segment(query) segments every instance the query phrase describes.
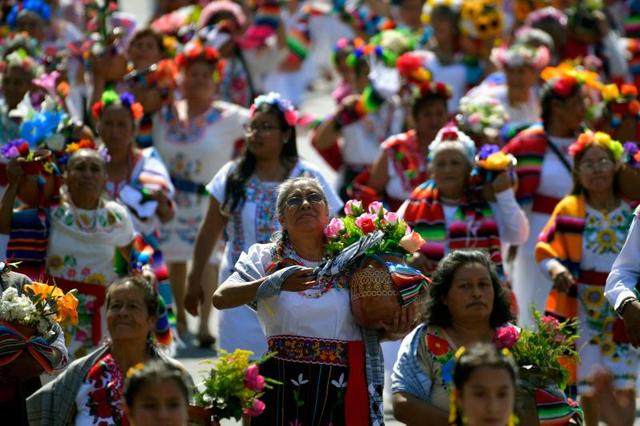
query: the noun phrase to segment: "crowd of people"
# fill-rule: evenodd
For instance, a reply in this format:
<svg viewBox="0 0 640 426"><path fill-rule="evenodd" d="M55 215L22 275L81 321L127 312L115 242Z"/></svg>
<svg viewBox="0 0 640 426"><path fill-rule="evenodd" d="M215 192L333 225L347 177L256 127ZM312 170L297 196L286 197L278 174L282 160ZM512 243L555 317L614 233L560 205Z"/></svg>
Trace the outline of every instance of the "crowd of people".
<svg viewBox="0 0 640 426"><path fill-rule="evenodd" d="M640 224L640 29L640 5L634 0L285 0L157 0L148 23L122 11L117 0L11 0L0 5L0 291L24 292L32 281L49 282L78 296L77 324L55 328L46 340L24 336L0 320L0 406L8 425L187 425L195 384L175 355L190 343L187 314L199 317L195 342L206 349L250 350L256 359L270 352L261 372L280 384L264 391L265 412L243 422L258 425L383 425L386 412L407 425L620 424L634 424L640 338ZM367 233L365 220L405 221L420 245L395 263L377 259L391 274L418 277L428 286L424 300L406 304L389 320L365 327L355 312L351 283L354 263L338 261L338 273L318 273L331 260L328 241L345 227L338 219L357 210L363 213L355 223ZM563 361L568 383L547 406L532 412L521 407L523 386L513 353L496 343L502 329L534 330L540 313L572 324L578 362ZM304 100L331 84L332 114L299 111ZM307 139L323 166L299 155ZM208 329L212 314L218 315L216 331ZM334 168L338 180L321 172Z"/></svg>

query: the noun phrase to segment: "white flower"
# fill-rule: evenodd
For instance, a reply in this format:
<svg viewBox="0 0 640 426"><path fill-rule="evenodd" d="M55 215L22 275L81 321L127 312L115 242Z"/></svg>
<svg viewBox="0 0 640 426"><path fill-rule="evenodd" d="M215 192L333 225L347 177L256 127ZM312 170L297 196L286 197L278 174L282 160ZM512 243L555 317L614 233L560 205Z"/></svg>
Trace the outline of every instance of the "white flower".
<svg viewBox="0 0 640 426"><path fill-rule="evenodd" d="M293 379L291 379L291 381L294 385L299 386L300 386L309 382L308 380L304 379L302 373L300 373L297 381Z"/></svg>
<svg viewBox="0 0 640 426"><path fill-rule="evenodd" d="M10 287L4 291L2 295L2 300L5 301L13 301L18 295L17 289L13 287Z"/></svg>
<svg viewBox="0 0 640 426"><path fill-rule="evenodd" d="M344 380L344 373L342 373L339 378L338 381L334 380L330 381L332 382L330 383L339 389L346 388L347 384Z"/></svg>

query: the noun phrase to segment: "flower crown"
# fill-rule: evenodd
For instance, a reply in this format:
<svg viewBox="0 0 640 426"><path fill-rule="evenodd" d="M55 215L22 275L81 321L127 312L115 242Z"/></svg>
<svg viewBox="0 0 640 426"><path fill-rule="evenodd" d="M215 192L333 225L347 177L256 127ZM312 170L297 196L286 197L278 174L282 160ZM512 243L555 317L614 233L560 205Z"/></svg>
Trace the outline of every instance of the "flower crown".
<svg viewBox="0 0 640 426"><path fill-rule="evenodd" d="M118 103L126 107L131 113L135 121L139 120L143 115L144 111L142 105L136 101L133 95L127 92L125 92L120 95L112 89L104 91L100 101L95 102L91 109L92 114L95 118L99 119L107 106Z"/></svg>
<svg viewBox="0 0 640 426"><path fill-rule="evenodd" d="M217 82L222 79L224 68L224 62L221 58L219 53L215 48L211 47L203 46L202 43L196 42L187 47L182 53L178 54L175 60L179 70L183 70L192 63L198 60L202 60L215 67L214 76L214 81Z"/></svg>
<svg viewBox="0 0 640 426"><path fill-rule="evenodd" d="M250 108L250 117L254 116L257 110L261 105L266 104L276 106L280 112L284 115L285 120L289 126L294 127L298 120L298 114L290 101L282 97L279 93L273 92L266 93L268 94L258 96L254 101Z"/></svg>
<svg viewBox="0 0 640 426"><path fill-rule="evenodd" d="M415 88L414 97L422 97L430 95L438 96L446 100L450 99L452 96L452 90L450 86L442 82L438 81L432 81L416 85Z"/></svg>
<svg viewBox="0 0 640 426"><path fill-rule="evenodd" d="M360 59L369 57L373 55L382 60L385 65L390 66L394 66L398 58L398 55L389 49L384 49L382 46L371 43L367 44L364 40L360 38L353 39L353 47L349 55L347 56L346 63L349 67L354 68Z"/></svg>
<svg viewBox="0 0 640 426"><path fill-rule="evenodd" d="M12 67L20 67L24 71L33 75L38 74L38 65L34 58L29 55L27 51L23 48L19 48L7 55L4 60L0 64L0 71L4 72Z"/></svg>
<svg viewBox="0 0 640 426"><path fill-rule="evenodd" d="M576 157L587 148L595 144L605 147L612 153L614 160L620 160L624 151L622 144L619 141L612 139L610 135L606 133L598 131L594 133L590 130L588 130L579 135L578 139L569 148L569 153L572 157Z"/></svg>
<svg viewBox="0 0 640 426"><path fill-rule="evenodd" d="M603 100L611 115L611 124L614 128L618 127L625 116L632 116L640 119L640 101L638 101L638 90L634 85L628 84L624 84L619 87L615 84L608 84L602 86L601 92Z"/></svg>
<svg viewBox="0 0 640 426"><path fill-rule="evenodd" d="M507 48L505 47L494 48L491 53L491 61L497 66L501 68L508 67L512 67L533 66L535 69L540 70L547 66L550 60L550 55L549 50L545 47L535 47L522 44L513 44Z"/></svg>
<svg viewBox="0 0 640 426"><path fill-rule="evenodd" d="M426 25L430 24L431 19L431 15L434 9L440 7L446 7L450 9L455 13L459 13L462 6L463 0L427 0L424 4L422 9L421 18L422 22Z"/></svg>
<svg viewBox="0 0 640 426"><path fill-rule="evenodd" d="M45 22L49 22L51 15L51 9L49 5L43 0L27 0L20 3L15 4L12 8L7 18L7 23L11 29L15 28L17 21L19 13L24 10L32 12L38 14Z"/></svg>
<svg viewBox="0 0 640 426"><path fill-rule="evenodd" d="M460 113L456 118L461 128L465 131L480 135L483 134L490 137L494 137L498 135L500 130L506 123L510 119L502 104L497 99L487 96L478 96L476 97L464 97L460 100L459 109Z"/></svg>
<svg viewBox="0 0 640 426"><path fill-rule="evenodd" d="M82 149L87 149L96 151L103 160L108 163L111 159L105 146L99 146L99 148L93 140L84 139L77 142L73 142L68 144L65 149L66 158L64 162L66 162L73 154Z"/></svg>
<svg viewBox="0 0 640 426"><path fill-rule="evenodd" d="M540 76L543 81L548 82L555 79L566 77L574 78L579 84L583 84L594 88L600 90L602 85L599 79L598 73L587 69L578 61L567 60L555 67L551 66L544 68L541 73Z"/></svg>
<svg viewBox="0 0 640 426"><path fill-rule="evenodd" d="M471 138L455 126L450 125L439 130L435 138L429 146L429 153L428 158L431 162L441 150L452 148L459 150L469 162L469 164L473 164L475 159L476 151L475 144Z"/></svg>
<svg viewBox="0 0 640 426"><path fill-rule="evenodd" d="M460 29L463 34L475 39L486 40L501 35L504 25L504 15L499 0L476 0L472 1L467 1L463 2L461 9Z"/></svg>

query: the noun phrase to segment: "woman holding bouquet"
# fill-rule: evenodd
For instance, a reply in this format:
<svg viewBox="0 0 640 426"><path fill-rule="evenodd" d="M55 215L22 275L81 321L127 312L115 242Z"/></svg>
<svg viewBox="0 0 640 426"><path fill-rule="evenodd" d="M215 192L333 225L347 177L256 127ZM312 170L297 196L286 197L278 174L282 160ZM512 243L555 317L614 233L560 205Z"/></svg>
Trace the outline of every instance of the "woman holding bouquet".
<svg viewBox="0 0 640 426"><path fill-rule="evenodd" d="M479 192L469 185L471 171L474 166L476 151L474 142L465 134L454 127L445 127L439 131L435 139L429 146L429 169L433 179L423 183L414 190L399 212L409 225L423 237L425 242L411 262L426 274L434 272L439 261L449 252L457 249L472 248L482 249L488 252L500 275L502 275L501 243L522 244L528 236L528 223L524 213L516 202L510 179L506 171L499 173L490 185L495 193L496 202L487 202Z"/></svg>
<svg viewBox="0 0 640 426"><path fill-rule="evenodd" d="M320 183L312 178L303 177L287 180L278 189L277 214L283 230L271 244L255 244L242 254L235 266L235 271L215 292L213 302L218 309L226 309L247 304L257 305L257 313L268 340L269 351L277 354L266 362L262 369L264 375L284 383L265 393L265 413L251 421L253 425L273 424L354 425L369 425L370 414L382 414L381 407L368 406L364 351L361 333L351 312L346 276L342 275L317 279L312 269L322 264L325 254L325 237L323 231L329 220L329 204ZM395 332L406 332L410 326L411 309L404 309L387 328Z"/></svg>
<svg viewBox="0 0 640 426"><path fill-rule="evenodd" d="M635 380L638 364L638 355L624 335L622 323L613 308L605 301L604 288L608 274L624 242L633 217L633 209L621 199L616 184L616 174L620 169L623 146L605 133L587 131L579 136L576 142L568 150L574 160L573 175L574 186L570 194L559 202L539 238L536 248L536 259L544 272L553 281L553 288L547 301L547 312L563 319L577 317L579 321L577 333L580 337L576 343L581 361L578 365L575 378L587 425L597 425L599 421L610 422L612 413L616 420L613 424L632 425L635 414ZM613 386L603 387L602 376L611 375ZM612 400L616 409L612 411Z"/></svg>
<svg viewBox="0 0 640 426"><path fill-rule="evenodd" d="M29 424L35 426L65 426L71 424L83 425L88 424L126 424L123 398L125 379L130 368L146 363L154 359L160 359L175 365L183 371L186 370L176 361L166 357L154 346L150 337L157 318L158 302L158 294L150 281L150 276L125 277L112 284L106 294L107 325L111 340L70 365L65 372L39 390L27 400Z"/></svg>

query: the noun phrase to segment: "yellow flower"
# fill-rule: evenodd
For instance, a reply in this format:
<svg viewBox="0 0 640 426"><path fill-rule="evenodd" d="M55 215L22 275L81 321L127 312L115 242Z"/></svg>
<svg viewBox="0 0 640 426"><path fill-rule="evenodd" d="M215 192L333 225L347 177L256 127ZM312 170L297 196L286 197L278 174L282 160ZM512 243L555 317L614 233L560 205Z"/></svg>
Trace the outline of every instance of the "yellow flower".
<svg viewBox="0 0 640 426"><path fill-rule="evenodd" d="M594 287L588 287L584 292L582 298L586 306L591 309L598 309L603 305L604 301L604 297L602 288Z"/></svg>
<svg viewBox="0 0 640 426"><path fill-rule="evenodd" d="M143 368L144 368L145 364L143 363L137 363L128 369L126 375L127 378L131 378L135 373Z"/></svg>
<svg viewBox="0 0 640 426"><path fill-rule="evenodd" d="M602 91L601 91L604 101L609 102L618 98L620 94L619 91L618 86L615 84L607 84L602 87Z"/></svg>

